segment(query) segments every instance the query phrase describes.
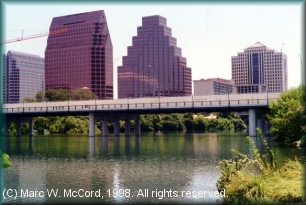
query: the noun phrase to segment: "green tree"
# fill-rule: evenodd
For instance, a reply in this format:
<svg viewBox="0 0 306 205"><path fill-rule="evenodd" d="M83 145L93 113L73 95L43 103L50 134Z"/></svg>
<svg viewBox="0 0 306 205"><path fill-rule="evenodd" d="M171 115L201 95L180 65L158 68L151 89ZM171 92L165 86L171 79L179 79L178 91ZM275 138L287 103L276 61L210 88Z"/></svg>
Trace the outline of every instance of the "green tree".
<svg viewBox="0 0 306 205"><path fill-rule="evenodd" d="M234 126L230 119L224 118L220 118L216 120L218 121L217 129L220 130L230 130L234 129Z"/></svg>
<svg viewBox="0 0 306 205"><path fill-rule="evenodd" d="M193 123L193 129L196 131L201 131L203 132L208 129L208 120L205 119L202 115L198 115L198 116L194 118Z"/></svg>
<svg viewBox="0 0 306 205"><path fill-rule="evenodd" d="M46 99L41 99L43 98L42 94L43 95L41 90L36 93L35 98L36 102L41 102L45 100Z"/></svg>
<svg viewBox="0 0 306 205"><path fill-rule="evenodd" d="M247 128L246 124L244 122L241 118L232 118L231 121L233 124L235 130L243 130Z"/></svg>
<svg viewBox="0 0 306 205"><path fill-rule="evenodd" d="M89 100L98 99L98 96L93 93L90 89L75 89L77 90L72 90L70 96L70 100Z"/></svg>
<svg viewBox="0 0 306 205"><path fill-rule="evenodd" d="M72 116L68 116L65 120L65 124L66 124L64 132L68 134L87 134L88 132L88 120L84 119L81 119L77 117Z"/></svg>
<svg viewBox="0 0 306 205"><path fill-rule="evenodd" d="M54 102L59 101L65 101L70 99L70 92L69 90L61 89L57 90L53 89L50 89L46 91L45 95L45 99L48 101Z"/></svg>
<svg viewBox="0 0 306 205"><path fill-rule="evenodd" d="M48 118L44 117L38 117L34 118L34 128L37 132L39 135L43 135L44 133L44 129L46 129L48 124Z"/></svg>
<svg viewBox="0 0 306 205"><path fill-rule="evenodd" d="M38 102L35 100L37 99L31 98L25 98L23 101L23 102L28 103Z"/></svg>
<svg viewBox="0 0 306 205"><path fill-rule="evenodd" d="M283 92L278 100L271 103L269 107L271 112L267 116L272 126L269 132L274 134L276 140L283 141L287 143L292 143L292 142L300 139L302 135L305 135L305 130L303 130L303 120L305 120L305 102L301 99L304 99L305 93L305 86L298 86L300 87L293 88L287 91Z"/></svg>
<svg viewBox="0 0 306 205"><path fill-rule="evenodd" d="M65 126L66 128L65 122L65 118L67 117L56 117L56 119L52 122L54 123L50 124L49 129L51 133L54 133L65 134Z"/></svg>
<svg viewBox="0 0 306 205"><path fill-rule="evenodd" d="M29 128L29 124L24 122L22 122L21 125L21 135L26 135L30 132L28 132Z"/></svg>
<svg viewBox="0 0 306 205"><path fill-rule="evenodd" d="M218 125L219 124L218 119L212 118L213 119L209 119L207 125L207 130L216 130Z"/></svg>
<svg viewBox="0 0 306 205"><path fill-rule="evenodd" d="M15 123L11 122L8 127L8 135L17 135L17 131Z"/></svg>
<svg viewBox="0 0 306 205"><path fill-rule="evenodd" d="M191 131L193 126L193 115L195 114L191 113L186 113L184 114L183 115L183 121L186 128L186 130L187 130Z"/></svg>
<svg viewBox="0 0 306 205"><path fill-rule="evenodd" d="M141 130L148 131L154 131L153 118L154 116L151 114L147 114L149 115L140 115L141 125L140 123Z"/></svg>
<svg viewBox="0 0 306 205"><path fill-rule="evenodd" d="M173 131L182 131L186 130L186 128L183 122L183 118L182 115L175 113L167 115L162 115L161 122L160 122L162 127L161 128L162 130Z"/></svg>

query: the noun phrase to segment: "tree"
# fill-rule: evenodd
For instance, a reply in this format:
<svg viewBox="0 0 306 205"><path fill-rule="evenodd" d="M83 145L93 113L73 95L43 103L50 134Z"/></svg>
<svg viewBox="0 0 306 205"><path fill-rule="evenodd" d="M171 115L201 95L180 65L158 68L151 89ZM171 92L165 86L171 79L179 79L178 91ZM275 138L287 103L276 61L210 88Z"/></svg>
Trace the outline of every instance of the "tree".
<svg viewBox="0 0 306 205"><path fill-rule="evenodd" d="M186 129L187 130L191 131L192 130L193 122L193 115L195 114L191 113L187 113L183 114L183 121L185 125Z"/></svg>
<svg viewBox="0 0 306 205"><path fill-rule="evenodd" d="M300 139L302 135L305 135L305 130L303 130L303 120L305 120L305 103L303 99L305 99L305 86L298 86L300 87L293 88L287 91L283 92L278 100L271 103L269 107L271 112L267 116L272 126L269 132L274 134L276 140L284 141L287 143L292 143L292 142Z"/></svg>
<svg viewBox="0 0 306 205"><path fill-rule="evenodd" d="M208 129L208 120L203 117L202 115L199 115L193 119L193 129L196 131L203 131L203 132Z"/></svg>
<svg viewBox="0 0 306 205"><path fill-rule="evenodd" d="M35 96L36 102L41 102L45 100L41 99L44 97L42 96L43 94L41 90L37 92Z"/></svg>
<svg viewBox="0 0 306 205"><path fill-rule="evenodd" d="M34 128L37 132L40 135L44 135L44 129L48 128L47 127L47 124L48 118L44 117L38 117L34 118Z"/></svg>
<svg viewBox="0 0 306 205"><path fill-rule="evenodd" d="M38 102L35 100L37 99L31 98L25 98L23 101L23 102L28 103Z"/></svg>
<svg viewBox="0 0 306 205"><path fill-rule="evenodd" d="M179 131L186 130L185 126L181 121L178 114L170 114L168 115L163 115L161 122L162 128L162 130L169 131Z"/></svg>
<svg viewBox="0 0 306 205"><path fill-rule="evenodd" d="M48 101L54 102L59 101L64 101L69 100L70 96L70 91L68 90L61 89L57 90L53 89L50 89L46 91L45 95L45 99Z"/></svg>
<svg viewBox="0 0 306 205"><path fill-rule="evenodd" d="M154 129L153 121L154 115L150 114L146 115L140 115L141 125L140 123L141 129L141 130L148 131L153 131Z"/></svg>
<svg viewBox="0 0 306 205"><path fill-rule="evenodd" d="M15 123L11 122L8 127L8 135L11 135L9 136L13 135L17 135L17 131Z"/></svg>
<svg viewBox="0 0 306 205"><path fill-rule="evenodd" d="M93 93L90 89L76 89L71 91L70 100L89 100L98 99L98 96Z"/></svg>
<svg viewBox="0 0 306 205"><path fill-rule="evenodd" d="M234 129L234 125L231 120L230 120L226 118L220 118L216 120L218 120L218 122L217 129L220 130L230 130Z"/></svg>

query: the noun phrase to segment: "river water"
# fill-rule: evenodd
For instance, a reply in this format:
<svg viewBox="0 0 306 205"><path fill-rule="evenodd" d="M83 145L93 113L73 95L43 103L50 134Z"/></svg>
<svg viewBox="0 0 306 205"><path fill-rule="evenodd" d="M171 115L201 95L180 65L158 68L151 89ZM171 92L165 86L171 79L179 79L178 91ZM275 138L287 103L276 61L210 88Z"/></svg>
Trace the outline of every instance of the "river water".
<svg viewBox="0 0 306 205"><path fill-rule="evenodd" d="M248 154L249 150L245 142L245 133L237 133L224 132L220 133L204 133L200 134L190 133L144 133L139 137L132 136L128 137L123 136L117 137L95 137L63 135L9 137L4 139L3 147L10 156L12 166L2 172L1 176L3 180L1 194L7 199L2 199L4 204L58 204L62 203L85 204L104 203L111 204L120 203L129 204L133 203L150 204L174 204L219 203L223 196L217 195L216 182L220 175L218 164L220 160L232 158L231 149L236 149L243 153ZM268 138L269 144L273 149L280 164L287 158L293 158L302 154L302 150L294 148L282 147L273 142L272 138ZM259 146L259 140L253 138L254 142Z"/></svg>

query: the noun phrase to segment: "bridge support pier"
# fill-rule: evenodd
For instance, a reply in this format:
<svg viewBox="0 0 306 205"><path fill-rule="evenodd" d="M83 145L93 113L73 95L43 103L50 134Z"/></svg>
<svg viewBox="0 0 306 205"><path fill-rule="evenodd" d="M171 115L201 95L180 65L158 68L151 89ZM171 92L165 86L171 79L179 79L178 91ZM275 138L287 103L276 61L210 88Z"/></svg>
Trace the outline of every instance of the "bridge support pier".
<svg viewBox="0 0 306 205"><path fill-rule="evenodd" d="M120 134L120 128L119 119L115 119L114 124L114 136L119 136Z"/></svg>
<svg viewBox="0 0 306 205"><path fill-rule="evenodd" d="M107 136L108 132L107 123L107 119L105 115L104 118L102 122L102 136L105 137Z"/></svg>
<svg viewBox="0 0 306 205"><path fill-rule="evenodd" d="M130 136L130 119L128 116L125 121L125 134L126 136Z"/></svg>
<svg viewBox="0 0 306 205"><path fill-rule="evenodd" d="M249 132L249 136L256 136L256 116L255 109L249 109L249 128L248 126L249 130L248 130Z"/></svg>
<svg viewBox="0 0 306 205"><path fill-rule="evenodd" d="M90 137L94 137L95 135L95 115L92 111L90 114L89 112L89 135Z"/></svg>
<svg viewBox="0 0 306 205"><path fill-rule="evenodd" d="M264 112L257 112L258 115L257 120L257 127L260 127L262 131L263 134L267 134L268 132L268 123Z"/></svg>

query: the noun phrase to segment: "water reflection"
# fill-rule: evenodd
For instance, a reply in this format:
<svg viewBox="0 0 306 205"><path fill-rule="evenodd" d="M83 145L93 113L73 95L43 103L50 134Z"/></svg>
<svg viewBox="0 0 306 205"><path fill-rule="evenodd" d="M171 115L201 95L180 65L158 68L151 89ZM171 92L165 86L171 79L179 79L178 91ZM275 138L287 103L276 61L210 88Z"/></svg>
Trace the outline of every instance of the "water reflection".
<svg viewBox="0 0 306 205"><path fill-rule="evenodd" d="M141 137L140 136L136 136L135 139L135 154L139 154L140 152L140 141Z"/></svg>
<svg viewBox="0 0 306 205"><path fill-rule="evenodd" d="M144 134L140 137L133 136L127 137L123 136L117 137L59 136L47 136L23 137L19 138L9 137L5 143L5 148L11 157L12 166L7 173L5 177L6 182L5 187L19 190L26 187L33 190L58 189L59 194L69 189L75 190L82 189L92 191L101 190L105 199L97 198L60 198L56 197L34 198L20 198L16 200L6 200L5 203L42 203L46 204L57 203L142 203L175 203L179 202L186 203L201 203L206 202L215 203L217 199L212 197L200 198L185 198L179 197L160 200L151 195L152 191L168 190L177 191L216 191L216 182L220 174L217 166L220 160L231 157L231 148L236 149L246 154L250 151L246 145L244 136L235 135L231 136L227 133L211 133L207 134L164 134L160 135ZM129 189L133 196L137 196L140 189L149 191L150 197L126 198L108 195L106 190ZM292 154L299 155L301 150L287 152L283 148L275 157ZM257 140L253 139L255 144L259 145Z"/></svg>
<svg viewBox="0 0 306 205"><path fill-rule="evenodd" d="M32 155L33 153L33 138L31 135L29 138L29 154Z"/></svg>
<svg viewBox="0 0 306 205"><path fill-rule="evenodd" d="M120 138L117 136L113 138L114 142L114 156L117 157L115 156L120 156Z"/></svg>
<svg viewBox="0 0 306 205"><path fill-rule="evenodd" d="M93 158L95 153L95 137L89 137L89 154L90 158Z"/></svg>
<svg viewBox="0 0 306 205"><path fill-rule="evenodd" d="M131 141L130 136L126 136L125 141L125 155L128 156L130 155L130 139Z"/></svg>

